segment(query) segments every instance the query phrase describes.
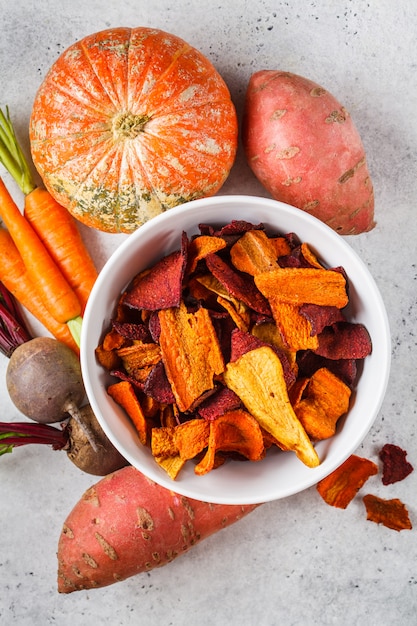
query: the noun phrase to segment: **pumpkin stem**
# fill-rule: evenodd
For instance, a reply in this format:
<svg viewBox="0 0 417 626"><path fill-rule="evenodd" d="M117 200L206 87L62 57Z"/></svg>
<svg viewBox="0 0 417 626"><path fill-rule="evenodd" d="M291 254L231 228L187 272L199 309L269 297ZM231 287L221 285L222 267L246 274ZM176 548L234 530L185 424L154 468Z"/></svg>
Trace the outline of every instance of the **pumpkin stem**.
<svg viewBox="0 0 417 626"><path fill-rule="evenodd" d="M146 124L151 118L147 115L135 115L129 112L118 113L113 120L112 129L116 138L125 138L132 139L136 137L139 133L143 131Z"/></svg>

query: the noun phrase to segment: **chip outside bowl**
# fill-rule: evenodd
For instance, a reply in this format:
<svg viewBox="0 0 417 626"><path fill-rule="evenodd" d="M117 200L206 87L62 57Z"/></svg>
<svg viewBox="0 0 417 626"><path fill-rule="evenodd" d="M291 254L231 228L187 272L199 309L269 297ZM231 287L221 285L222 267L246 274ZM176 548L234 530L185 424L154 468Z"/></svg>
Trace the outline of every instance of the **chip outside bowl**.
<svg viewBox="0 0 417 626"><path fill-rule="evenodd" d="M84 316L81 339L81 366L88 399L105 433L113 444L133 466L156 482L182 495L202 501L229 504L248 504L266 502L296 494L313 485L333 471L360 445L377 417L385 395L390 370L391 346L388 319L380 293L369 271L356 253L341 236L317 219L298 209L274 200L252 196L215 196L183 204L152 219L127 238L111 256L100 273L89 299ZM96 361L95 350L109 326L118 298L131 279L140 271L150 266L163 256L179 248L181 235L184 230L190 235L197 233L200 222L221 226L232 220L245 220L256 224L262 222L268 228L284 233L293 232L303 241L308 243L321 260L330 267L343 266L348 276L350 288L349 320L365 325L371 337L373 349L371 355L364 360L363 369L356 388L352 395L350 411L340 422L337 434L330 439L320 442L315 446L321 461L317 468L308 468L291 452L271 452L260 462L229 462L203 476L195 475L193 462L187 463L174 482L156 463L149 450L140 444L134 429L125 413L107 394L106 387L114 381Z"/></svg>

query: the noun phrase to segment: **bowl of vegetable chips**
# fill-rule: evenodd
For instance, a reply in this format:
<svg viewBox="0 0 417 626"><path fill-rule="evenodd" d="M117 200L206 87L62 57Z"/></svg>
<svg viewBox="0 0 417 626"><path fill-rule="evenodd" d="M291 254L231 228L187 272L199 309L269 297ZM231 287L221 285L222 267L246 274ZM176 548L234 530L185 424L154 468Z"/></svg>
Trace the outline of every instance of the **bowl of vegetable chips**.
<svg viewBox="0 0 417 626"><path fill-rule="evenodd" d="M210 502L233 504L253 504L284 498L318 483L343 463L360 445L377 417L385 395L390 367L390 333L384 304L371 273L346 240L317 219L296 208L274 200L249 196L217 196L188 202L150 220L127 238L107 261L94 286L84 316L81 340L81 364L88 399L105 433L130 464L156 482L187 497Z"/></svg>

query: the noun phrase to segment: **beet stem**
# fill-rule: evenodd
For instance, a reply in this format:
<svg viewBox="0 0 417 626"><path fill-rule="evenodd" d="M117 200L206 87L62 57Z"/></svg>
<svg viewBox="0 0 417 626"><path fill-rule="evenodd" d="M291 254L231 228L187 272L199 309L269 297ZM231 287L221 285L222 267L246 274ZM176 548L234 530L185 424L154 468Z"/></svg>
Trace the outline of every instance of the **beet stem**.
<svg viewBox="0 0 417 626"><path fill-rule="evenodd" d="M29 444L42 444L51 445L54 450L60 450L65 448L68 444L69 436L66 429L60 430L46 424L19 422L12 423L4 422L0 422L0 456L4 454L12 452L13 448Z"/></svg>

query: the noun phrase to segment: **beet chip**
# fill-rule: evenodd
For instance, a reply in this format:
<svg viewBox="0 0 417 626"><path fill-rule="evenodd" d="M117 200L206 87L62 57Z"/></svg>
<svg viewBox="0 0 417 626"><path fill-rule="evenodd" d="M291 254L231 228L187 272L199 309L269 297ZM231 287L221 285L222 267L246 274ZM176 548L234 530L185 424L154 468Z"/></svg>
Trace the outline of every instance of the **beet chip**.
<svg viewBox="0 0 417 626"><path fill-rule="evenodd" d="M365 505L367 513L367 519L376 523L382 524L388 528L398 531L412 529L412 524L409 518L407 509L403 503L398 498L387 500L383 499L371 494L363 496L363 501Z"/></svg>
<svg viewBox="0 0 417 626"><path fill-rule="evenodd" d="M364 325L350 322L339 322L330 327L325 328L322 333L318 336L319 342L318 348L314 350L316 354L323 356L330 359L360 359L364 358L370 354L372 350L372 345L370 336Z"/></svg>
<svg viewBox="0 0 417 626"><path fill-rule="evenodd" d="M211 421L222 415L228 411L231 411L239 408L241 404L240 398L229 388L222 386L216 392L203 402L202 402L197 411L198 415L207 421Z"/></svg>
<svg viewBox="0 0 417 626"><path fill-rule="evenodd" d="M143 324L123 322L120 322L116 320L113 320L112 325L119 335L127 339L145 341L149 341L150 335L147 327Z"/></svg>
<svg viewBox="0 0 417 626"><path fill-rule="evenodd" d="M232 296L243 302L249 307L260 313L267 315L271 314L269 303L256 287L251 276L239 272L231 267L216 254L210 254L206 259L206 263L209 270L213 275L224 287Z"/></svg>
<svg viewBox="0 0 417 626"><path fill-rule="evenodd" d="M319 335L325 328L332 325L337 322L346 321L345 317L340 309L334 306L322 306L314 304L302 304L299 310L302 315L311 323L311 335Z"/></svg>
<svg viewBox="0 0 417 626"><path fill-rule="evenodd" d="M344 382L350 387L353 387L357 377L357 363L355 359L329 359L316 354L310 350L305 350L297 354L297 362L299 369L299 374L309 378L320 368L325 367Z"/></svg>
<svg viewBox="0 0 417 626"><path fill-rule="evenodd" d="M382 482L385 486L402 480L408 476L413 470L413 466L406 460L407 452L396 445L390 444L385 444L381 450L379 456L383 464L383 471Z"/></svg>
<svg viewBox="0 0 417 626"><path fill-rule="evenodd" d="M150 270L134 281L132 288L126 297L124 302L128 307L152 311L179 306L182 296L182 284L187 261L186 247L183 235L182 248L160 259Z"/></svg>
<svg viewBox="0 0 417 626"><path fill-rule="evenodd" d="M166 375L165 368L161 360L160 362L153 367L146 380L143 387L143 390L146 395L150 396L162 404L173 404L175 400L170 384Z"/></svg>

